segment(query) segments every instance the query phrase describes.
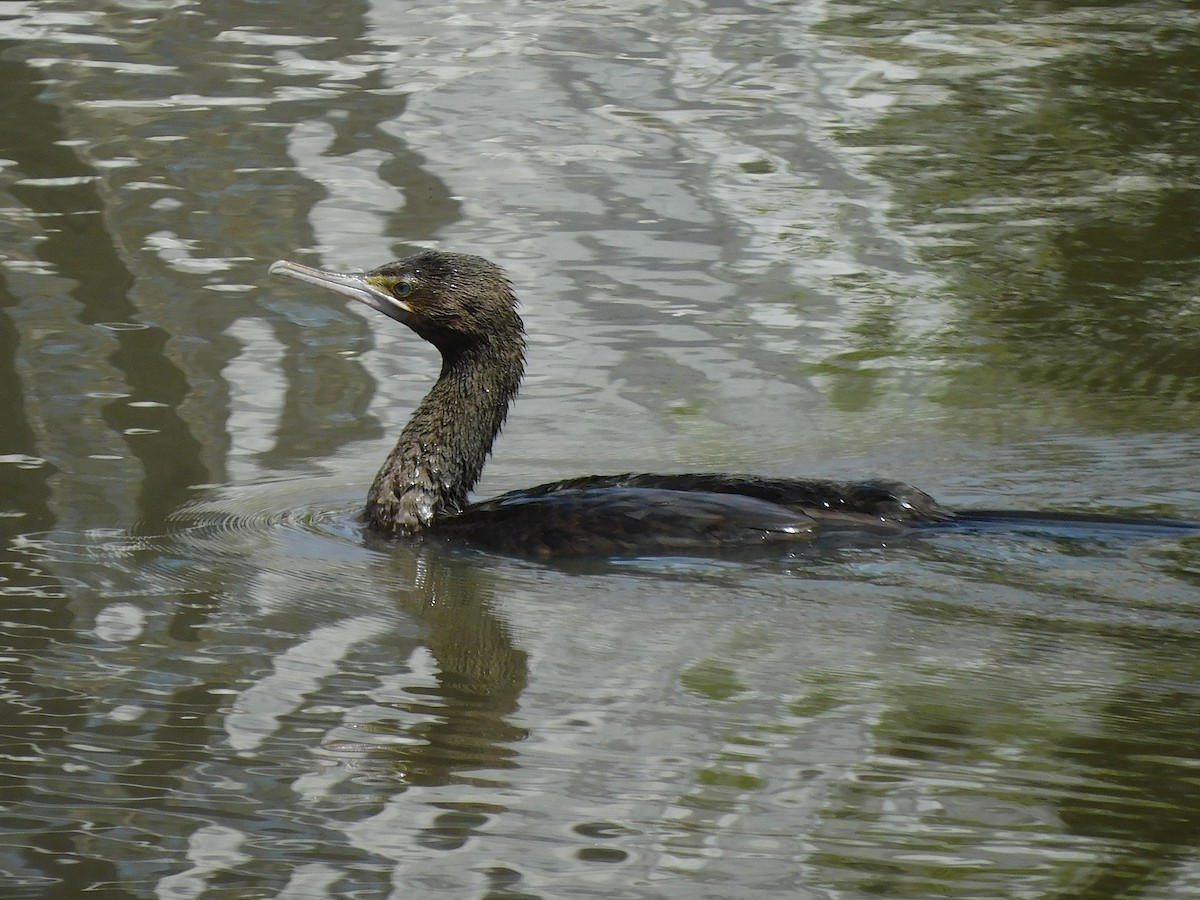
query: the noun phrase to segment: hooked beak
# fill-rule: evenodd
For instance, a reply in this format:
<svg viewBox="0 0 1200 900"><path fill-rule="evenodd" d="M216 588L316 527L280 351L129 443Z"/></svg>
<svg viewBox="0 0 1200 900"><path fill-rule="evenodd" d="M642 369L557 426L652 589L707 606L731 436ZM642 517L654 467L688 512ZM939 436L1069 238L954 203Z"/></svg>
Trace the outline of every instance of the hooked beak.
<svg viewBox="0 0 1200 900"><path fill-rule="evenodd" d="M343 273L316 269L286 260L280 260L270 264L269 273L273 275L281 275L323 287L334 292L361 302L394 319L406 323L413 310L410 306L372 284L367 275L358 273Z"/></svg>

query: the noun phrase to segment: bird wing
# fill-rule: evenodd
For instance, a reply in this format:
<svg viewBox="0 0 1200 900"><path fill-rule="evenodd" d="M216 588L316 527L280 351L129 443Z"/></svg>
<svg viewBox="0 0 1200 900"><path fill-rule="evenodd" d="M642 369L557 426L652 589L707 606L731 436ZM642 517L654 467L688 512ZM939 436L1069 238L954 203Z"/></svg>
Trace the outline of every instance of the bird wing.
<svg viewBox="0 0 1200 900"><path fill-rule="evenodd" d="M744 549L811 540L816 528L811 517L761 499L740 494L605 484L561 485L549 490L520 491L468 506L462 513L437 522L432 532L498 552L546 558L575 556L616 557L671 554L710 553L717 548Z"/></svg>
<svg viewBox="0 0 1200 900"><path fill-rule="evenodd" d="M805 515L818 522L822 530L862 530L880 533L896 533L914 525L949 521L955 516L925 492L904 483L888 480L845 481L812 479L768 478L759 476L717 473L707 474L647 474L586 476L547 484L517 492L513 496L531 497L602 488L642 488L741 496L761 501Z"/></svg>

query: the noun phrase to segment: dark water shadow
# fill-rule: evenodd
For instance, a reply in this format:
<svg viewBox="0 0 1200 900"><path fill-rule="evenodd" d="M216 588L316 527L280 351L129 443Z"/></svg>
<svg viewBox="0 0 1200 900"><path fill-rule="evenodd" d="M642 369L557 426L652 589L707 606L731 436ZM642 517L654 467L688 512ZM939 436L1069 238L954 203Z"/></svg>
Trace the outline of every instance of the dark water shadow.
<svg viewBox="0 0 1200 900"><path fill-rule="evenodd" d="M7 124L0 139L0 150L27 179L11 186L12 194L43 221L43 240L36 244L36 253L60 275L76 282L70 293L79 304L78 322L86 327L107 324L116 348L107 358L124 377L129 395L104 405L103 418L115 433L120 434L145 471L137 503L143 528L160 532L170 512L186 499L191 485L207 481L210 473L200 458L200 446L178 409L188 392L186 376L165 351L169 336L159 328L139 323L140 314L130 295L135 280L106 224L104 199L97 188L99 173L73 152L58 107L42 99L41 75L25 63L5 59L0 65L0 114ZM146 434L130 401L162 403L159 428ZM86 385L74 386L81 394Z"/></svg>

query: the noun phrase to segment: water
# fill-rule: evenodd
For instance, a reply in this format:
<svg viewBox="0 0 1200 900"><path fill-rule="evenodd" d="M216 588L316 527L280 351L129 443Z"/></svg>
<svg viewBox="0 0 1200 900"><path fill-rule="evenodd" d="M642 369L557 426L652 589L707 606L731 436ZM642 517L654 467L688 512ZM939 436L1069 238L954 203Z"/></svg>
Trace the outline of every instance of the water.
<svg viewBox="0 0 1200 900"><path fill-rule="evenodd" d="M742 561L648 560L552 567L430 547L383 548L364 539L354 518L369 479L437 365L430 351L389 322L264 272L277 257L341 268L368 267L426 245L484 253L513 274L531 336L530 375L480 489L485 494L589 471L731 469L781 475L892 476L916 483L951 505L1200 517L1198 278L1200 274L1200 54L1193 3L955 5L778 3L106 4L63 1L0 10L0 592L0 824L0 882L5 897L1156 897L1200 893L1199 542L1167 535L978 533L823 547L784 558Z"/></svg>

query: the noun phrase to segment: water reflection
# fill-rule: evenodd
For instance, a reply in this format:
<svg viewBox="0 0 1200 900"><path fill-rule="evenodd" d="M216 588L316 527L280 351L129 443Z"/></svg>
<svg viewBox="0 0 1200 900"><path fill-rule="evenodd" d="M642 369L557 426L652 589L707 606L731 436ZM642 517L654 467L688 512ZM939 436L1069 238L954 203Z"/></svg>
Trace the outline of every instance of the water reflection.
<svg viewBox="0 0 1200 900"><path fill-rule="evenodd" d="M1032 6L1014 21L981 19L948 35L942 15L913 6L900 29L881 30L871 17L835 17L826 27L871 56L892 48L892 71L860 88L889 98L888 111L868 128L845 130L844 141L872 149L872 169L896 190L898 215L920 244L922 254L963 286L962 295L971 305L969 331L981 343L963 350L987 355L973 389L1023 397L1031 389L1050 387L1083 405L1089 420L1101 417L1104 400L1131 398L1115 408L1124 421L1163 422L1178 399L1196 400L1199 369L1192 348L1196 322L1190 288L1200 267L1195 248L1200 228L1200 196L1194 186L1200 125L1191 86L1199 75L1193 41L1179 11L1117 3L1111 11L1083 6L1058 16L1040 17ZM1011 384L989 358L1002 353L1013 361L1021 382ZM1113 14L1125 24L1110 33ZM970 404L968 391L960 392L958 403ZM1126 29L1135 20L1147 27Z"/></svg>
<svg viewBox="0 0 1200 900"><path fill-rule="evenodd" d="M526 653L513 644L509 626L493 611L488 567L424 552L377 554L325 535L326 555L302 568L289 544L307 539L303 531L223 528L212 521L184 525L177 541L108 539L72 546L47 541L26 545L25 560L45 559L61 571L77 571L71 617L32 621L52 639L7 646L29 664L6 667L10 686L22 688L24 760L5 790L18 809L45 795L70 800L53 825L44 814L32 830L61 836L47 844L17 818L9 818L31 856L14 869L40 872L63 890L85 879L114 886L144 883L180 852L196 862L159 883L202 885L229 865L245 871L291 859L289 869L301 870L311 848L329 844L328 828L366 850L382 853L370 814L386 815L407 791L456 784L500 789L526 728L512 721L529 674ZM467 839L479 813L448 799L407 841L445 850ZM123 845L109 863L88 864L93 851L67 835L82 818L99 835ZM220 530L221 546L242 545L215 568L183 551L200 547ZM34 596L36 567L26 562L23 584L7 568L6 594ZM85 579L109 585L89 598L80 591ZM51 584L37 596L43 604L63 595ZM409 816L430 803L424 795L405 807ZM123 823L128 807L139 810L132 832ZM10 629L18 624L19 606L6 609ZM149 843L137 836L154 833L163 839Z"/></svg>
<svg viewBox="0 0 1200 900"><path fill-rule="evenodd" d="M757 561L636 561L605 569L548 569L491 557L367 546L353 518L372 471L437 364L408 338L323 297L265 284L264 262L291 255L339 267L368 266L426 243L495 255L515 275L533 341L531 373L487 475L486 493L589 471L747 469L780 475L901 476L953 502L1196 515L1195 206L1195 32L1190 5L1122 3L1065 9L732 3L703 6L413 4L91 7L61 1L13 7L0 25L0 228L0 557L4 896L486 895L823 896L1183 896L1196 891L1193 667L1199 546L1191 540L960 534Z"/></svg>
<svg viewBox="0 0 1200 900"><path fill-rule="evenodd" d="M527 654L513 643L509 627L495 614L487 588L486 559L469 566L433 546L410 553L389 554L389 578L398 584L412 584L412 591L396 599L398 606L425 627L424 644L434 666L432 684L408 689L414 695L398 710L422 716L437 713L421 728L393 722L408 737L385 754L391 772L400 784L441 785L456 779L456 773L509 768L514 753L506 746L525 737L525 730L510 723L528 678ZM484 777L481 783L494 784L492 778ZM380 731L387 731L387 725L379 722Z"/></svg>
<svg viewBox="0 0 1200 900"><path fill-rule="evenodd" d="M1098 712L1103 728L1098 734L1067 737L1057 750L1063 760L1077 770L1084 789L1063 795L1058 810L1068 831L1083 838L1099 841L1111 849L1106 859L1082 880L1071 896L1099 897L1129 895L1138 896L1169 890L1180 869L1191 865L1200 830L1195 804L1200 798L1194 779L1197 701L1194 685L1141 679L1137 685L1116 690ZM1191 655L1190 636L1171 655ZM1167 718L1160 711L1170 710Z"/></svg>

